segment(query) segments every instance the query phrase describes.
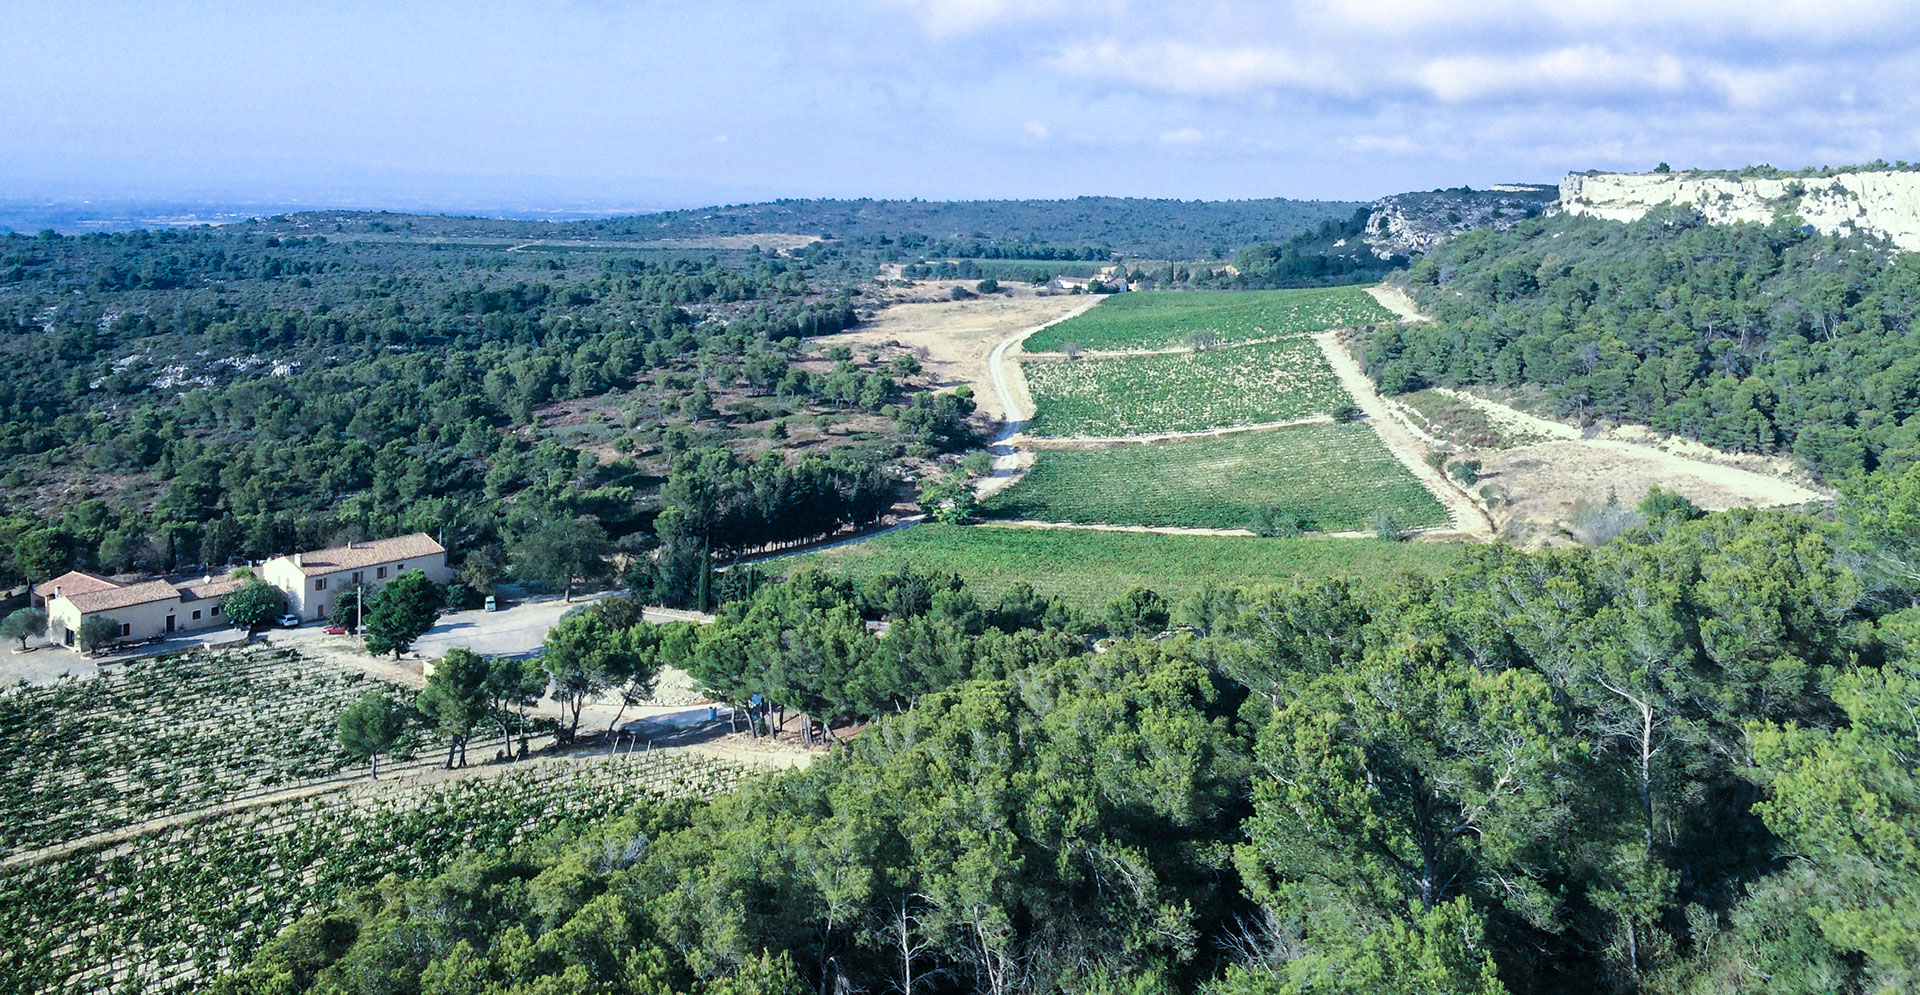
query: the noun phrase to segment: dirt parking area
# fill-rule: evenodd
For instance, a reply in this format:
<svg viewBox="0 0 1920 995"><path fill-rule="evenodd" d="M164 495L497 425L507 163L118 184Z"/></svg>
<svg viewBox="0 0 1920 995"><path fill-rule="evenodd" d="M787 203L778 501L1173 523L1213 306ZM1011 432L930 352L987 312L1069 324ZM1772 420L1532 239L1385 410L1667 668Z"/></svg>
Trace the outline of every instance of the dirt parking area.
<svg viewBox="0 0 1920 995"><path fill-rule="evenodd" d="M1017 296L991 296L959 301L906 303L889 306L854 330L808 340L819 349L845 344L856 349L897 343L913 352L923 365L931 386L943 390L963 384L971 386L980 409L998 420L1007 415L991 380L989 357L995 346L1012 335L1056 319L1088 303L1085 296L1063 295L1044 297L1025 295Z"/></svg>

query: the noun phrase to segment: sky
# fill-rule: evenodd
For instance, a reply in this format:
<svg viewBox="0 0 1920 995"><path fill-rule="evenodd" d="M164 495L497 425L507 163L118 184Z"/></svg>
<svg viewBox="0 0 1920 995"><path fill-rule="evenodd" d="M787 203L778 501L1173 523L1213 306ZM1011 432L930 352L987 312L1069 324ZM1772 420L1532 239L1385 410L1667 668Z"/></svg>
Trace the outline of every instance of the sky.
<svg viewBox="0 0 1920 995"><path fill-rule="evenodd" d="M1279 196L1363 200L1401 191L1513 181L1555 182L1568 171L1768 165L1787 167L1920 158L1920 20L1908 3L1863 0L1604 3L1593 0L1375 0L1368 2L884 0L655 3L596 0L328 3L0 0L0 198L147 198L482 210L578 207L641 209L811 196L953 199L1111 195L1220 199Z"/></svg>

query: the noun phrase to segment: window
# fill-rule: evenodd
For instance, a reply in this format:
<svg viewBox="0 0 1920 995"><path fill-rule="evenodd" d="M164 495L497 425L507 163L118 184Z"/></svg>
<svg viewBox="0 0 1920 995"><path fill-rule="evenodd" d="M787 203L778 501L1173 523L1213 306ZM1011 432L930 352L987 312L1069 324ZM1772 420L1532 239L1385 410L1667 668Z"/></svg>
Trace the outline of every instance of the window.
<svg viewBox="0 0 1920 995"><path fill-rule="evenodd" d="M219 616L222 612L221 605L217 603L211 607L211 616Z"/></svg>
<svg viewBox="0 0 1920 995"><path fill-rule="evenodd" d="M396 565L396 571L402 571L406 568L404 562L401 562Z"/></svg>
<svg viewBox="0 0 1920 995"><path fill-rule="evenodd" d="M376 575L376 579L384 579L387 575L387 569L385 566L377 567Z"/></svg>
<svg viewBox="0 0 1920 995"><path fill-rule="evenodd" d="M122 637L126 637L130 635L130 623L122 623L120 626L119 635Z"/></svg>
<svg viewBox="0 0 1920 995"><path fill-rule="evenodd" d="M352 575L352 583L357 584L362 582L362 571L355 571Z"/></svg>
<svg viewBox="0 0 1920 995"><path fill-rule="evenodd" d="M194 610L192 614L192 619L196 621L202 619L202 611L198 610Z"/></svg>
<svg viewBox="0 0 1920 995"><path fill-rule="evenodd" d="M319 578L314 581L314 591L324 591L326 588L326 578Z"/></svg>

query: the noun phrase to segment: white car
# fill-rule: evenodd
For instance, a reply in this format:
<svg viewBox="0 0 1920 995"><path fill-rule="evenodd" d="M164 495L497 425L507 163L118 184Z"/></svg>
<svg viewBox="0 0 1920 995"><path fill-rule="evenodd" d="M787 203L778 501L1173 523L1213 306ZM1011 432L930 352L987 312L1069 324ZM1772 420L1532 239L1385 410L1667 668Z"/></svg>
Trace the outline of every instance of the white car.
<svg viewBox="0 0 1920 995"><path fill-rule="evenodd" d="M301 619L298 615L291 613L286 613L277 618L277 623L280 627L287 628L298 628L302 623Z"/></svg>

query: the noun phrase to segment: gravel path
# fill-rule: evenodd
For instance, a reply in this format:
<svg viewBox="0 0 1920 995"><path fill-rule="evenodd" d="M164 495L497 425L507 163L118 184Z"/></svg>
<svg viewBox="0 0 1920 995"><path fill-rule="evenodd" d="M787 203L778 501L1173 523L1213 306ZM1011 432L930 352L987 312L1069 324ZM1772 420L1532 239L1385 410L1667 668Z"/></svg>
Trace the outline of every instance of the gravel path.
<svg viewBox="0 0 1920 995"><path fill-rule="evenodd" d="M1350 353L1341 345L1336 331L1324 331L1313 336L1349 395L1367 416L1369 424L1384 445L1447 510L1450 521L1449 531L1476 538L1490 538L1494 533L1494 523L1479 503L1426 461L1427 447L1394 417L1387 403Z"/></svg>

